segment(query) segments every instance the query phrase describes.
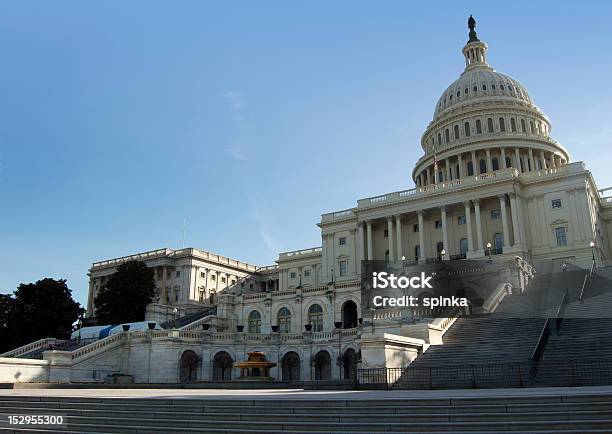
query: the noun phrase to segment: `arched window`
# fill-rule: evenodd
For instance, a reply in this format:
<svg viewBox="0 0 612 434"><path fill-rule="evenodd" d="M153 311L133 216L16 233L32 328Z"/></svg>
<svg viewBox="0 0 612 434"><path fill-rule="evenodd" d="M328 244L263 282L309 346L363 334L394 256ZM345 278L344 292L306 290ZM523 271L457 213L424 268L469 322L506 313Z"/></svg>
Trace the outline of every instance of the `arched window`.
<svg viewBox="0 0 612 434"><path fill-rule="evenodd" d="M482 86L482 90L485 91L487 90L486 84L483 84Z"/></svg>
<svg viewBox="0 0 612 434"><path fill-rule="evenodd" d="M508 156L505 157L506 168L510 168L512 165L511 160L512 159Z"/></svg>
<svg viewBox="0 0 612 434"><path fill-rule="evenodd" d="M454 127L454 138L455 140L459 139L459 127L460 126L456 125Z"/></svg>
<svg viewBox="0 0 612 434"><path fill-rule="evenodd" d="M323 311L320 305L314 303L309 309L308 314L308 318L309 322L312 326L312 332L319 332L323 331Z"/></svg>
<svg viewBox="0 0 612 434"><path fill-rule="evenodd" d="M462 238L459 242L459 250L461 255L463 255L467 254L468 250L468 241L466 238Z"/></svg>
<svg viewBox="0 0 612 434"><path fill-rule="evenodd" d="M459 177L459 166L457 163L455 170L455 175L458 180Z"/></svg>
<svg viewBox="0 0 612 434"><path fill-rule="evenodd" d="M500 233L496 233L494 236L494 247L496 251L496 252L501 253L504 244L503 239L503 235Z"/></svg>
<svg viewBox="0 0 612 434"><path fill-rule="evenodd" d="M438 133L437 137L438 137L438 143L440 146L441 142L441 133Z"/></svg>
<svg viewBox="0 0 612 434"><path fill-rule="evenodd" d="M292 351L286 353L281 360L282 380L285 381L300 381L300 359L298 354Z"/></svg>
<svg viewBox="0 0 612 434"><path fill-rule="evenodd" d="M248 320L248 332L251 333L261 333L261 315L258 310L254 310L249 313Z"/></svg>
<svg viewBox="0 0 612 434"><path fill-rule="evenodd" d="M357 327L358 319L357 305L354 301L348 300L343 304L341 312L342 326L344 329L348 329Z"/></svg>
<svg viewBox="0 0 612 434"><path fill-rule="evenodd" d="M450 140L450 134L448 129L446 129L445 132L445 143L448 143Z"/></svg>
<svg viewBox="0 0 612 434"><path fill-rule="evenodd" d="M420 245L416 245L414 249L415 256L415 260L419 260L420 256Z"/></svg>
<svg viewBox="0 0 612 434"><path fill-rule="evenodd" d="M221 351L214 355L213 362L213 380L219 381L226 380L231 380L231 376L233 364L233 359L226 351Z"/></svg>
<svg viewBox="0 0 612 434"><path fill-rule="evenodd" d="M470 126L469 122L465 122L464 127L464 133L466 137L469 137L470 135Z"/></svg>
<svg viewBox="0 0 612 434"><path fill-rule="evenodd" d="M289 333L291 330L291 314L288 308L284 307L278 312L277 321L280 333Z"/></svg>
<svg viewBox="0 0 612 434"><path fill-rule="evenodd" d="M485 160L483 159L481 159L479 163L479 168L480 172L479 173L481 174L486 173L487 169Z"/></svg>
<svg viewBox="0 0 612 434"><path fill-rule="evenodd" d="M480 119L476 120L476 132L477 134L481 134L482 132L482 127Z"/></svg>
<svg viewBox="0 0 612 434"><path fill-rule="evenodd" d="M492 170L494 171L499 170L499 162L497 158L495 156L492 160Z"/></svg>
<svg viewBox="0 0 612 434"><path fill-rule="evenodd" d="M487 128L489 133L493 133L494 131L493 121L492 118L488 118L487 121Z"/></svg>
<svg viewBox="0 0 612 434"><path fill-rule="evenodd" d="M516 132L516 123L515 118L511 118L511 130L512 132Z"/></svg>
<svg viewBox="0 0 612 434"><path fill-rule="evenodd" d="M474 175L474 170L472 161L468 161L467 166L467 172L468 176L470 176Z"/></svg>
<svg viewBox="0 0 612 434"><path fill-rule="evenodd" d="M505 119L500 117L499 120L500 130L501 132L505 132L506 130L505 123Z"/></svg>
<svg viewBox="0 0 612 434"><path fill-rule="evenodd" d="M521 130L524 134L526 131L526 127L525 120L523 119L521 119Z"/></svg>
<svg viewBox="0 0 612 434"><path fill-rule="evenodd" d="M535 133L535 129L533 121L530 121L530 131L532 134Z"/></svg>
<svg viewBox="0 0 612 434"><path fill-rule="evenodd" d="M315 380L331 380L331 358L328 352L323 349L316 354L314 358L315 376Z"/></svg>

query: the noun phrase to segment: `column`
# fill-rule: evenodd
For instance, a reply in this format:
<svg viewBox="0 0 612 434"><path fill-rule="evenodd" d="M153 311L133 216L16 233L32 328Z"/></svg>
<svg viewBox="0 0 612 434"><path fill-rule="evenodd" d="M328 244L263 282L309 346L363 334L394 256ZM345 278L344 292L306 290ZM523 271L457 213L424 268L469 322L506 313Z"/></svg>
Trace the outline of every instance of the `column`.
<svg viewBox="0 0 612 434"><path fill-rule="evenodd" d="M458 175L459 179L463 178L464 176L463 164L462 159L462 155L461 152L458 156L458 163L459 171Z"/></svg>
<svg viewBox="0 0 612 434"><path fill-rule="evenodd" d="M87 312L88 316L93 316L93 302L94 298L93 295L94 289L94 285L93 278L90 277L89 284L88 296L87 307Z"/></svg>
<svg viewBox="0 0 612 434"><path fill-rule="evenodd" d="M547 169L545 156L544 155L544 151L541 150L540 153L540 157L542 168L543 170Z"/></svg>
<svg viewBox="0 0 612 434"><path fill-rule="evenodd" d="M531 171L532 171L536 170L535 163L533 156L533 151L530 147L528 150L528 156L529 160L527 168L529 169L529 166L531 166Z"/></svg>
<svg viewBox="0 0 612 434"><path fill-rule="evenodd" d="M166 283L167 277L167 270L166 266L163 266L162 269L162 304L166 304L168 302L166 301L167 297Z"/></svg>
<svg viewBox="0 0 612 434"><path fill-rule="evenodd" d="M401 260L403 255L402 248L402 236L401 219L401 215L395 215L396 227L397 249L397 260Z"/></svg>
<svg viewBox="0 0 612 434"><path fill-rule="evenodd" d="M423 173L420 173L419 176L419 180L420 186L421 186L425 185L423 183Z"/></svg>
<svg viewBox="0 0 612 434"><path fill-rule="evenodd" d="M518 209L516 200L516 196L514 193L510 193L510 198L511 216L513 228L514 238L514 242L513 247L521 244L520 230L519 226L518 215Z"/></svg>
<svg viewBox="0 0 612 434"><path fill-rule="evenodd" d="M367 220L366 223L367 243L367 259L369 260L373 260L373 256L372 235L372 225L370 220Z"/></svg>
<svg viewBox="0 0 612 434"><path fill-rule="evenodd" d="M389 261L393 261L394 259L394 250L393 229L393 217L389 216L387 218L388 230L387 228L388 234L388 243L389 257Z"/></svg>
<svg viewBox="0 0 612 434"><path fill-rule="evenodd" d="M502 147L500 149L501 154L501 158L500 167L505 169L509 167L506 166L506 160L505 149L506 148Z"/></svg>
<svg viewBox="0 0 612 434"><path fill-rule="evenodd" d="M433 174L433 183L436 184L440 181L438 178L438 172L439 170L434 166L432 166Z"/></svg>
<svg viewBox="0 0 612 434"><path fill-rule="evenodd" d="M450 181L451 179L450 167L449 158L446 158L445 161L446 173L446 177L445 181Z"/></svg>
<svg viewBox="0 0 612 434"><path fill-rule="evenodd" d="M441 208L440 206L441 214L442 229L443 235L443 247L446 253L443 258L444 259L448 258L449 253L450 253L449 249L448 240L447 221L446 208L447 207L443 206Z"/></svg>
<svg viewBox="0 0 612 434"><path fill-rule="evenodd" d="M431 173L431 169L429 166L427 169L427 183L428 185L432 183Z"/></svg>
<svg viewBox="0 0 612 434"><path fill-rule="evenodd" d="M520 155L519 148L517 147L515 147L515 152L516 166L515 168L520 172L518 173L522 173L520 161Z"/></svg>
<svg viewBox="0 0 612 434"><path fill-rule="evenodd" d="M507 216L506 205L505 194L501 194L503 195L499 195L500 204L502 220L503 232L503 246L504 248L509 246L509 233Z"/></svg>
<svg viewBox="0 0 612 434"><path fill-rule="evenodd" d="M551 153L551 160L550 158L551 163L551 167L555 168L556 166L556 157L554 153Z"/></svg>
<svg viewBox="0 0 612 434"><path fill-rule="evenodd" d="M473 237L472 233L471 212L471 208L470 201L465 201L464 203L463 201L465 212L466 224L467 228L468 246L468 250L469 252L473 251Z"/></svg>
<svg viewBox="0 0 612 434"><path fill-rule="evenodd" d="M473 175L475 175L478 173L477 169L476 156L475 151L471 151L471 158L473 169Z"/></svg>
<svg viewBox="0 0 612 434"><path fill-rule="evenodd" d="M332 279L328 279L329 273L328 261L327 256L328 256L327 251L327 234L322 234L322 270L321 275L324 282L328 282Z"/></svg>
<svg viewBox="0 0 612 434"><path fill-rule="evenodd" d="M359 253L359 261L361 264L361 261L365 260L365 246L364 231L363 222L358 222Z"/></svg>
<svg viewBox="0 0 612 434"><path fill-rule="evenodd" d="M488 148L486 149L487 167L487 173L492 172L493 172L492 162L491 157L490 149Z"/></svg>
<svg viewBox="0 0 612 434"><path fill-rule="evenodd" d="M483 243L482 226L481 222L480 203L480 199L477 199L472 202L474 202L475 216L476 221L477 241L476 250L483 250Z"/></svg>
<svg viewBox="0 0 612 434"><path fill-rule="evenodd" d="M424 231L423 212L424 211L420 210L417 213L418 219L419 235L420 257L419 259L423 259L426 258L426 251L424 237Z"/></svg>

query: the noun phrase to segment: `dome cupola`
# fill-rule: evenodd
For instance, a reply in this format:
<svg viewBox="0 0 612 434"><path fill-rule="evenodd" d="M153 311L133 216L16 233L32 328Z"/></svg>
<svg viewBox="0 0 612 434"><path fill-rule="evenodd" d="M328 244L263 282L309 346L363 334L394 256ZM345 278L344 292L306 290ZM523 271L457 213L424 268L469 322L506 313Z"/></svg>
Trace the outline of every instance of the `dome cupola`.
<svg viewBox="0 0 612 434"><path fill-rule="evenodd" d="M468 20L469 38L462 50L465 61L465 68L460 77L448 86L437 101L433 117L421 139L421 145L426 154L417 162L413 172L413 179L419 186L426 178L428 183L436 183L439 179L456 179L465 174L476 174L475 162L470 162L471 168L464 167L467 154L473 159L475 154L486 153L485 166L487 171L506 166L506 154L504 149L504 164L499 164L498 159L490 156L493 148L524 149L528 155L543 153L547 155L540 163L509 162L515 167L520 164L535 168L546 166L547 158L550 164L570 161L566 150L549 136L551 125L544 113L535 105L526 88L512 77L494 70L487 62L487 44L478 38L475 19L470 15ZM443 173L433 169L435 162L434 154L439 162L449 156L454 161L458 159L462 162L458 166L454 163ZM516 159L520 161L520 151Z"/></svg>

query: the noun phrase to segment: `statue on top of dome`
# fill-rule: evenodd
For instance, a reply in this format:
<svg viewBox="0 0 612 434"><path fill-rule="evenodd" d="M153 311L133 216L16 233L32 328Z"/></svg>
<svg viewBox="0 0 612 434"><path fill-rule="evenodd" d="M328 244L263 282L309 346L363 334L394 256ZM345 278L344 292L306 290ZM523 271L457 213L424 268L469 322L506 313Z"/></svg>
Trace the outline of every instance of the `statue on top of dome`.
<svg viewBox="0 0 612 434"><path fill-rule="evenodd" d="M468 20L468 27L470 30L469 35L469 39L468 43L471 42L478 42L479 40L476 33L475 29L476 25L476 21L471 14Z"/></svg>

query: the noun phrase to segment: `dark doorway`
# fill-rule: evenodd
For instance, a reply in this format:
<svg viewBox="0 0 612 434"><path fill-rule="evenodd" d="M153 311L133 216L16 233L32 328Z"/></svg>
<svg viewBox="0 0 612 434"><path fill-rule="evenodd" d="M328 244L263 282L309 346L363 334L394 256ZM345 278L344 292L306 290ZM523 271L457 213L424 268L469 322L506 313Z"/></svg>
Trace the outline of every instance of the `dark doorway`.
<svg viewBox="0 0 612 434"><path fill-rule="evenodd" d="M213 363L213 380L218 381L224 381L231 380L231 375L233 363L233 360L229 354L225 351L221 351L214 356Z"/></svg>
<svg viewBox="0 0 612 434"><path fill-rule="evenodd" d="M344 352L342 359L343 365L344 379L356 379L357 359L357 355L354 349L350 348Z"/></svg>
<svg viewBox="0 0 612 434"><path fill-rule="evenodd" d="M287 352L283 357L281 361L282 379L284 381L300 381L300 359L298 354L294 352Z"/></svg>
<svg viewBox="0 0 612 434"><path fill-rule="evenodd" d="M331 358L329 353L325 350L321 350L316 354L315 359L315 380L331 380Z"/></svg>
<svg viewBox="0 0 612 434"><path fill-rule="evenodd" d="M197 381L197 371L199 363L199 358L195 352L191 350L186 350L182 355L180 361L180 383L189 383Z"/></svg>

